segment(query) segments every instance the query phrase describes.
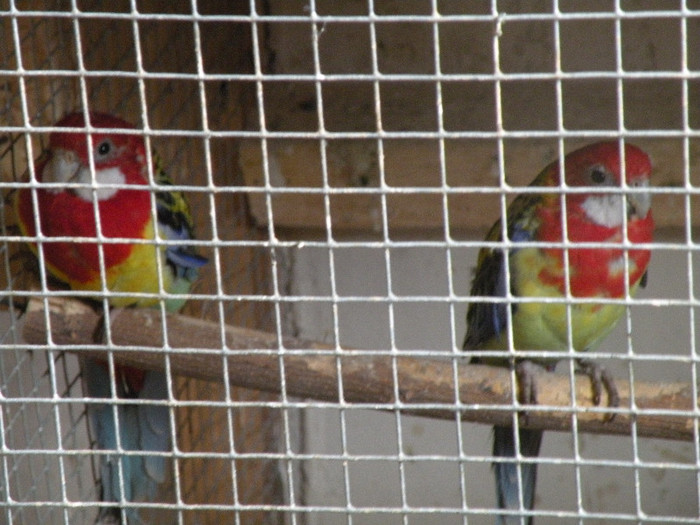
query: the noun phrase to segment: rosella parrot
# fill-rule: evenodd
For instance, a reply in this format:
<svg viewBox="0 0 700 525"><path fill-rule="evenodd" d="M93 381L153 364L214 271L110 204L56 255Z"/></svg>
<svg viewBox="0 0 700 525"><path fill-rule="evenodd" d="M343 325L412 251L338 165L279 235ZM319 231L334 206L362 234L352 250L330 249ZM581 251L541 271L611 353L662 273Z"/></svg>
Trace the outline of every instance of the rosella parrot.
<svg viewBox="0 0 700 525"><path fill-rule="evenodd" d="M46 267L51 275L75 290L115 293L108 296L110 306L157 306L159 290L176 296L165 298L168 311L179 310L186 300L176 295L188 292L205 261L186 240L193 238L192 220L183 194L166 188L172 183L155 159L153 169L154 182L163 188L155 191L155 215L152 210L152 192L149 188L148 159L143 136L136 133L115 133L113 129L135 129L130 123L109 114L89 113L90 125L96 129L88 136L83 112L75 112L58 121L54 127L81 128L77 131L56 131L50 135L48 150L35 164L35 177L41 185L33 198L33 190L26 188L19 190L15 203L20 226L24 236L36 237L39 229L45 240L29 243L35 253L42 252ZM114 451L120 449L165 452L171 450L171 424L167 405L138 404L101 404L89 404L88 411L99 449ZM166 478L166 464L164 455L125 456L113 453L101 455L100 467L102 500L116 505L102 507L98 521L120 520L119 501L152 501L158 485ZM96 398L155 399L169 399L165 373L115 366L115 382L110 381L109 367L105 361L87 359L82 363L86 395ZM156 236L163 240L182 241L176 244L155 245ZM83 238L78 240L51 240L66 236ZM95 241L98 230L107 242ZM129 519L136 522L136 512L127 512ZM88 146L92 152L93 170L90 162ZM151 242L133 243L131 239ZM101 272L100 251L104 266Z"/></svg>
<svg viewBox="0 0 700 525"><path fill-rule="evenodd" d="M472 296L507 297L508 292L517 298L570 298L571 307L561 302L480 302L476 299L468 305L467 332L463 348L467 350L509 350L508 328L511 327L514 359L481 357L473 361L489 364L514 367L518 381L519 399L524 404L536 404L533 362L551 370L556 365L552 361L517 358L518 350L586 351L595 347L608 335L625 312L624 304L585 302L576 302L581 298L623 299L645 283L651 251L643 246L627 249L627 261L622 243L643 244L651 242L654 223L650 209L651 199L648 189L651 169L649 157L640 149L629 144L624 147L624 179L629 190L624 194L620 143L613 141L592 144L567 154L561 169L558 161L547 166L529 186L534 187L553 187L552 193L529 193L518 196L506 210L507 239L515 245L509 248L483 248L480 252L471 291ZM533 508L536 478L536 463L523 462L520 466L520 487L516 462L498 461L493 465L499 508L516 512L499 515L497 523L521 523L517 510ZM599 404L603 386L607 390L610 404L614 406L620 401L612 377L601 367L585 360L578 360L578 370L592 377L594 403ZM494 427L494 458L516 458L516 443L513 426ZM521 457L537 457L543 431L521 428L518 434ZM572 243L595 243L611 245L568 248L532 245L536 242L562 243L567 240ZM502 222L497 221L485 240L502 241ZM561 173L570 191L562 199ZM568 284L565 275L565 250L568 254ZM571 341L567 330L571 324Z"/></svg>

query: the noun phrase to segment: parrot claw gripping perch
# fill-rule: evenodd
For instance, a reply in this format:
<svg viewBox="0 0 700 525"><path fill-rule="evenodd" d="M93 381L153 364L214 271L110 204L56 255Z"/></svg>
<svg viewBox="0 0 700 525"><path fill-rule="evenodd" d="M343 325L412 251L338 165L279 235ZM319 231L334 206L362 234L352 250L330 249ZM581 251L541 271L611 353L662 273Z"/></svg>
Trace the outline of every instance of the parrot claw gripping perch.
<svg viewBox="0 0 700 525"><path fill-rule="evenodd" d="M613 408L619 407L620 401L619 393L612 374L603 366L587 359L577 359L578 367L576 371L589 377L591 381L593 397L593 403L598 407L601 401L603 387L606 391L608 396L608 407ZM614 412L606 416L606 421L612 421L615 416Z"/></svg>
<svg viewBox="0 0 700 525"><path fill-rule="evenodd" d="M518 395L519 403L525 405L534 405L538 404L536 374L539 367L536 363L528 360L521 360L516 364L515 369L516 376L518 383Z"/></svg>
<svg viewBox="0 0 700 525"><path fill-rule="evenodd" d="M608 399L608 407L613 408L619 407L620 401L619 393L613 376L604 366L587 359L580 358L576 360L576 373L589 377L592 389L592 400L594 405L599 406L601 402L603 389L607 392ZM532 361L526 360L520 360L515 366L518 394L518 402L522 405L538 405L537 373L541 367ZM605 416L607 421L611 421L616 417L614 413ZM527 423L527 411L520 412L526 425ZM546 370L550 371L554 368L547 365Z"/></svg>

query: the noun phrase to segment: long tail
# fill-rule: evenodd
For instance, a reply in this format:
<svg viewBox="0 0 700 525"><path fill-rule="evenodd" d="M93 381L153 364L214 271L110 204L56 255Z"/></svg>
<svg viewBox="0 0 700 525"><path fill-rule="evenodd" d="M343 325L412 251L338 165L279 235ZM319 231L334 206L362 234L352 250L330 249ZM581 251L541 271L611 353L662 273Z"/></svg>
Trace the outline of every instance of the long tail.
<svg viewBox="0 0 700 525"><path fill-rule="evenodd" d="M533 463L521 463L519 467L517 463L505 462L496 462L493 466L496 482L496 491L499 508L518 511L521 507L521 493L523 508L529 510L533 509L537 472L537 465ZM515 457L514 427L494 427L493 456L498 457ZM543 434L542 430L519 429L519 436L520 448L522 456L533 457L538 457ZM522 524L520 516L512 515L498 515L497 524L501 525ZM532 525L534 519L530 517L524 521L528 525ZM520 468L522 487L518 481L518 467Z"/></svg>
<svg viewBox="0 0 700 525"><path fill-rule="evenodd" d="M117 429L118 427L121 449L166 452L171 449L169 410L166 406L145 404L90 404L88 410L99 450L117 450ZM158 487L166 478L166 462L164 457L149 455L139 456L114 453L100 456L101 498L102 502L115 502L115 507L103 507L98 517L98 523L121 523L121 511L118 505L122 498L127 501L153 501ZM111 397L109 372L104 363L86 359L83 368L83 374L87 396L101 398ZM167 399L167 386L165 374L159 372L144 372L137 399ZM141 523L136 512L129 510L126 514L130 523Z"/></svg>

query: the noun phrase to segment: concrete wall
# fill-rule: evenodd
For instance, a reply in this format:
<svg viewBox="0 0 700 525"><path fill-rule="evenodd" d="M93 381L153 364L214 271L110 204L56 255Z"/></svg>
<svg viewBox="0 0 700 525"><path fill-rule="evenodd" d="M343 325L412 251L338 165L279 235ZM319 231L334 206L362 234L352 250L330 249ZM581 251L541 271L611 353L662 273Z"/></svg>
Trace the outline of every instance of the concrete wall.
<svg viewBox="0 0 700 525"><path fill-rule="evenodd" d="M407 505L414 507L426 506L445 509L446 514L410 515L409 524L462 524L462 518L448 509L461 509L460 465L457 461L460 431L466 501L470 508L482 509L494 506L493 483L489 464L482 459L491 451L490 428L480 425L439 421L349 408L345 412L335 409L314 409L306 411L306 453L342 455L342 434L344 425L348 457L347 485L341 457L307 463L307 503L346 507L346 490L355 507L401 508L401 470L396 458L400 434ZM640 438L637 443L639 462L661 462L665 468L633 468L631 462L622 466L585 466L580 469L582 504L588 512L635 513L637 478L642 510L652 516L698 516L698 490L694 444ZM455 333L451 332L452 305L418 301L394 305L395 342L398 349L433 349L445 351L464 337L465 302L453 304ZM677 306L641 306L633 308L631 343L636 354L690 355L689 308ZM401 296L446 296L448 289L446 251L428 248L390 249L392 291ZM387 296L386 266L383 249L335 249L334 256L337 293L342 296ZM344 347L389 348L389 305L370 301L338 304L340 342ZM639 297L666 299L688 298L686 253L657 250L651 263L649 285ZM570 465L541 465L536 509L576 511L576 470ZM330 291L328 250L307 248L297 251L294 272L295 294L328 295ZM580 434L579 443L581 458L632 462L635 458L632 438ZM303 336L333 341L333 318L330 304L299 302L294 309ZM633 364L635 379L646 381L691 381L691 366L654 361ZM454 289L459 296L466 296L476 255L473 250L457 250L452 253ZM573 458L573 439L569 433L546 433L542 449L544 458ZM353 524L402 524L402 515L371 512L354 515ZM625 353L627 344L625 326L622 322L599 350ZM312 514L309 524L334 524L349 523L343 514ZM615 360L607 365L619 377L628 378L627 365ZM493 523L493 517L469 515L469 524ZM538 518L537 524L578 522L573 519ZM357 458L364 455L392 456L386 460ZM596 523L615 523L607 518ZM411 456L423 456L412 462Z"/></svg>

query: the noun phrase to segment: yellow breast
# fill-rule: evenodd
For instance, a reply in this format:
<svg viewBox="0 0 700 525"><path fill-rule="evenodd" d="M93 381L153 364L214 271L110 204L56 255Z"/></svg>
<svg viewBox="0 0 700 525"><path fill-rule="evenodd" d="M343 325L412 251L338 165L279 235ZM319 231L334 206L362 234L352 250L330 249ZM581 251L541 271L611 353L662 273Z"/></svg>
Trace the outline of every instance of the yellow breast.
<svg viewBox="0 0 700 525"><path fill-rule="evenodd" d="M106 285L110 291L128 294L137 293L160 294L158 259L156 255L156 250L161 249L160 260L163 269L160 273L162 277L162 285L164 290L169 290L173 279L172 273L165 264L166 257L165 250L149 243L134 244L130 255L122 262L107 269L106 274ZM144 307L153 306L158 303L158 299L145 297L139 298L125 296L111 298L109 302L113 307L139 306ZM76 290L97 291L102 289L101 280L98 278L86 283L71 282L71 287ZM143 239L154 239L153 223L150 221L143 233Z"/></svg>
<svg viewBox="0 0 700 525"><path fill-rule="evenodd" d="M514 348L522 350L566 350L569 346L569 335L568 331L569 319L571 324L571 346L578 351L584 351L594 347L606 337L624 313L625 307L620 304L590 303L580 303L573 297L570 305L559 302L544 302L536 300L518 303L512 317ZM536 248L523 248L511 255L511 268L517 268L513 282L513 292L523 298L564 298L557 286L543 283L539 276L543 269L553 272L557 262ZM485 347L491 349L508 349L506 332L491 340Z"/></svg>

